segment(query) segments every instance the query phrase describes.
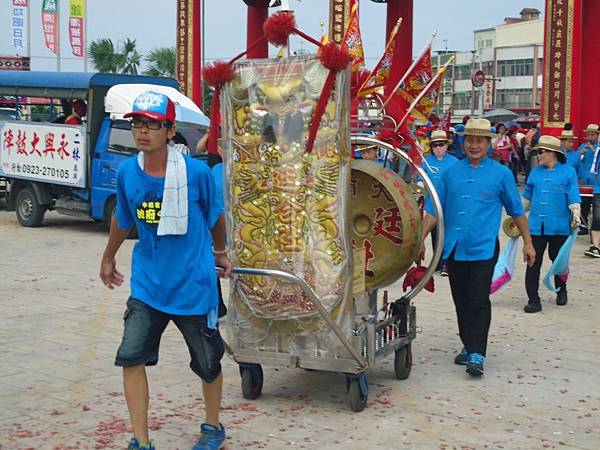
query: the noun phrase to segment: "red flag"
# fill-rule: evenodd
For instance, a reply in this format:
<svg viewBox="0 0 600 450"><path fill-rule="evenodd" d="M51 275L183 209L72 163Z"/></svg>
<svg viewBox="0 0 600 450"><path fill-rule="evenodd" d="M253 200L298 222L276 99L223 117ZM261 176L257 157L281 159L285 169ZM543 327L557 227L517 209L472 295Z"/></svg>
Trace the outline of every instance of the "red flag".
<svg viewBox="0 0 600 450"><path fill-rule="evenodd" d="M443 131L448 132L450 128L451 124L451 107L450 109L444 113L438 125L438 128Z"/></svg>
<svg viewBox="0 0 600 450"><path fill-rule="evenodd" d="M399 27L402 21L399 19L391 33L382 56L371 73L371 75L363 84L358 91L358 95L365 96L373 93L377 89L383 87L386 83L390 74L396 42Z"/></svg>
<svg viewBox="0 0 600 450"><path fill-rule="evenodd" d="M406 101L410 102L416 98L419 94L430 82L433 78L431 59L431 44L426 51L421 56L412 67L407 74L403 83L398 90L398 94L402 96Z"/></svg>
<svg viewBox="0 0 600 450"><path fill-rule="evenodd" d="M427 116L432 112L436 105L439 97L439 93L444 77L447 66L443 66L438 72L437 78L427 87L427 91L414 107L413 112L423 120L427 120Z"/></svg>
<svg viewBox="0 0 600 450"><path fill-rule="evenodd" d="M356 71L365 63L362 40L359 26L358 7L356 0L353 4L350 15L349 23L342 44L342 48L346 49L352 58L352 71Z"/></svg>

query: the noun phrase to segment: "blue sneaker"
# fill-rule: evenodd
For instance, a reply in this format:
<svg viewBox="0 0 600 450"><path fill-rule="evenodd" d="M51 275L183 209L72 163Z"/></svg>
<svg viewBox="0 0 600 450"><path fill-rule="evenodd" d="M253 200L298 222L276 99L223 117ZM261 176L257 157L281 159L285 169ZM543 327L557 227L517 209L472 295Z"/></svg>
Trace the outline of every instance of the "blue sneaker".
<svg viewBox="0 0 600 450"><path fill-rule="evenodd" d="M200 428L202 433L200 438L193 447L192 450L216 450L220 449L224 447L225 443L226 436L224 427L220 424L219 427L206 423L202 423Z"/></svg>
<svg viewBox="0 0 600 450"><path fill-rule="evenodd" d="M461 351L455 356L454 363L458 365L466 365L469 359L469 353L465 347L463 347Z"/></svg>
<svg viewBox="0 0 600 450"><path fill-rule="evenodd" d="M137 449L146 450L155 450L155 449L154 445L150 442L146 444L142 445L136 437L133 437L130 441L127 450L139 450Z"/></svg>
<svg viewBox="0 0 600 450"><path fill-rule="evenodd" d="M484 371L484 364L485 358L481 354L477 353L471 353L468 360L466 366L467 364L466 372L471 375L477 377L483 375Z"/></svg>

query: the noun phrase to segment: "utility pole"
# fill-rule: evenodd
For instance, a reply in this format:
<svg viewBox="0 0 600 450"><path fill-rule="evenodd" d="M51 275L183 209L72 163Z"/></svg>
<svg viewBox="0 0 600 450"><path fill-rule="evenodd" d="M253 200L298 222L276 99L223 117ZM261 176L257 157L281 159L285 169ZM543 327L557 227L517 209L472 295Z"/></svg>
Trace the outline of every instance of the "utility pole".
<svg viewBox="0 0 600 450"><path fill-rule="evenodd" d="M60 0L56 0L56 20L57 34L56 45L57 65L56 63L57 68L57 72L61 72L61 49L60 42L61 38L60 17Z"/></svg>
<svg viewBox="0 0 600 450"><path fill-rule="evenodd" d="M473 116L474 115L475 107L475 87L473 81L473 76L475 73L475 60L476 50L472 50L471 53L472 53L471 70L472 77L471 78L472 89L471 90L471 114L469 115Z"/></svg>

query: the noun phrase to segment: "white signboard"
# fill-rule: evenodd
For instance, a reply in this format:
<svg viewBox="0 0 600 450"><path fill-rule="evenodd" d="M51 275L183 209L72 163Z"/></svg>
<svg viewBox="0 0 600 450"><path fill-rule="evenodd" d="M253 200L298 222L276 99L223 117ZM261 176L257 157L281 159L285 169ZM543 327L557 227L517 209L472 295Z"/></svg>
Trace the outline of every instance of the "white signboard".
<svg viewBox="0 0 600 450"><path fill-rule="evenodd" d="M87 160L85 140L85 128L78 126L54 125L41 125L16 121L14 122L0 122L0 176L19 178L77 187L86 187L86 176Z"/></svg>

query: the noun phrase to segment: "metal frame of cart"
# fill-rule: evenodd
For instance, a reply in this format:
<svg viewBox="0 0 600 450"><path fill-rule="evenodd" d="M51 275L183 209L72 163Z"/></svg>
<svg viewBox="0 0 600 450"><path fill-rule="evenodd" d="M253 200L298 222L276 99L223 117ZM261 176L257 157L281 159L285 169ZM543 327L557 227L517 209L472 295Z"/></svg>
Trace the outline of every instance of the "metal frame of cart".
<svg viewBox="0 0 600 450"><path fill-rule="evenodd" d="M263 378L262 365L282 366L345 373L350 407L354 411L364 410L368 395L368 385L366 379L366 370L375 366L377 360L394 353L395 357L394 364L395 374L398 379L405 379L409 377L412 364L411 342L415 339L417 330L416 321L416 307L410 302L422 289L432 275L440 258L443 245L443 232L438 232L436 249L433 253L427 272L421 281L405 295L391 303L392 311L391 317L382 322L378 322L377 313L376 290L354 297L352 313L355 319L353 328L350 334L341 329L333 319L312 288L302 279L293 274L279 270L247 268L234 268L233 273L237 276L255 275L273 277L295 284L304 291L321 317L335 334L349 355L338 355L309 357L292 355L286 351L243 350L227 348L240 367L241 382L243 396L247 399L257 399L262 392ZM431 196L437 213L439 230L443 230L444 219L441 204L432 183L423 169L415 166L406 153L385 142L370 137L352 136L351 143L358 145L375 145L392 153L414 167L415 173L423 180L427 193ZM373 312L373 294L375 299ZM357 305L364 305L361 310Z"/></svg>

